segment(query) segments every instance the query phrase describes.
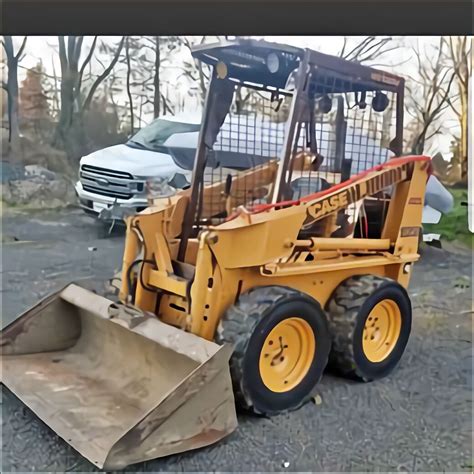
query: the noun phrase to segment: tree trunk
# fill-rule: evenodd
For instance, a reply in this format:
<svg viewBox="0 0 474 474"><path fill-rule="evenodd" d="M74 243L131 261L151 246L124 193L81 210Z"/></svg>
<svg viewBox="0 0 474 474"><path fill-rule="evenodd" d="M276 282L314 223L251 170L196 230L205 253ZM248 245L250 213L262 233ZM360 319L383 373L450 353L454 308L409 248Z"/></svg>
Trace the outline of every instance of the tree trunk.
<svg viewBox="0 0 474 474"><path fill-rule="evenodd" d="M74 160L81 156L85 148L85 137L83 125L78 113L78 93L77 89L79 78L78 62L82 43L81 37L76 37L72 36L68 37L67 48L63 37L59 37L59 51L61 66L61 78L60 93L61 105L58 123L53 141L53 146L64 149L69 159Z"/></svg>
<svg viewBox="0 0 474 474"><path fill-rule="evenodd" d="M74 82L69 71L63 73L61 80L60 93L61 106L57 128L57 133L56 137L60 140L63 140L71 126L72 126L74 109Z"/></svg>
<svg viewBox="0 0 474 474"><path fill-rule="evenodd" d="M468 164L468 110L469 98L468 94L470 71L471 67L469 55L472 55L472 43L467 36L462 36L458 37L449 37L448 41L450 57L457 80L460 102L460 110L454 109L459 119L460 133L455 153L453 155L453 167L458 169L458 177L461 182L466 183L468 172L467 168Z"/></svg>
<svg viewBox="0 0 474 474"><path fill-rule="evenodd" d="M83 124L80 115L77 110L77 101L75 87L77 83L77 76L74 71L69 71L62 77L60 94L61 100L61 106L59 119L54 140L54 146L64 148L68 158L74 160L80 157L84 152L86 145L86 141Z"/></svg>
<svg viewBox="0 0 474 474"><path fill-rule="evenodd" d="M8 61L8 77L7 81L8 93L8 109L9 131L9 141L12 147L15 149L19 141L20 131L19 127L18 104L18 77L17 60L13 58L12 60Z"/></svg>
<svg viewBox="0 0 474 474"><path fill-rule="evenodd" d="M154 86L154 118L160 117L160 104L161 100L160 87L160 64L161 60L160 55L160 40L159 36L155 36L155 63Z"/></svg>
<svg viewBox="0 0 474 474"><path fill-rule="evenodd" d="M422 155L424 151L426 139L426 136L427 126L425 125L415 138L414 142L411 149L411 154L416 155Z"/></svg>
<svg viewBox="0 0 474 474"><path fill-rule="evenodd" d="M130 82L131 68L129 50L129 37L127 37L126 42L126 55L127 69L126 86L127 94L129 99L130 119L130 123L131 133L133 136L134 130L134 121L133 102L133 98L132 98Z"/></svg>
<svg viewBox="0 0 474 474"><path fill-rule="evenodd" d="M8 99L8 110L9 132L9 146L16 152L19 144L20 131L19 124L19 116L18 112L19 108L18 101L18 61L23 51L26 40L26 36L17 54L15 56L13 45L12 37L5 34L3 44L7 60L7 66L8 70L6 87Z"/></svg>
<svg viewBox="0 0 474 474"><path fill-rule="evenodd" d="M460 165L461 181L467 182L468 164L468 95L467 90L465 91L461 89L460 98L461 104L460 129L460 140L459 155Z"/></svg>

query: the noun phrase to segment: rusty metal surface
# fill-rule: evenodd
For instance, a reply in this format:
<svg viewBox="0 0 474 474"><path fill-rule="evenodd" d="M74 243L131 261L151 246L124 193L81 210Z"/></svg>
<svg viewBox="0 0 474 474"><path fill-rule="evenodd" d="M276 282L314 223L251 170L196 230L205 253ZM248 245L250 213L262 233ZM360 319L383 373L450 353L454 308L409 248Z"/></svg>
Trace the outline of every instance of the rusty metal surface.
<svg viewBox="0 0 474 474"><path fill-rule="evenodd" d="M234 430L237 424L228 364L230 348L218 345L162 323L152 316L127 310L104 298L75 285L69 285L64 290L42 301L2 331L2 382L60 436L85 457L100 468L120 468L129 464L201 447L217 441Z"/></svg>

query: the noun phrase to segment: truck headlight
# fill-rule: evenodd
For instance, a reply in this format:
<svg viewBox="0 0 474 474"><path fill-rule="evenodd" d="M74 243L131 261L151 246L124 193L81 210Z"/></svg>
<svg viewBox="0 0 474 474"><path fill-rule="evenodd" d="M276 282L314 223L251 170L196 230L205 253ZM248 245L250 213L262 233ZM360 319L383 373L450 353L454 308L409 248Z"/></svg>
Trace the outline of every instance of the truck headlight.
<svg viewBox="0 0 474 474"><path fill-rule="evenodd" d="M146 181L146 187L147 197L150 199L169 197L176 195L176 189L169 185L167 178L159 177L154 177L150 178Z"/></svg>

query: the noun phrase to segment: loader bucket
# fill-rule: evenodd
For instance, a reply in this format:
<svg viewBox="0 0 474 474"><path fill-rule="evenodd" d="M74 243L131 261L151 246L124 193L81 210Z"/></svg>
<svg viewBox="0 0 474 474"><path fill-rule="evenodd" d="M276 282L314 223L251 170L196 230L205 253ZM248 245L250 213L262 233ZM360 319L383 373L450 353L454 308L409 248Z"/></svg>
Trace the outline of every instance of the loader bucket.
<svg viewBox="0 0 474 474"><path fill-rule="evenodd" d="M189 450L212 444L232 432L237 425L233 394L228 363L232 348L219 345L163 323L153 316L136 311L133 315L129 309L71 283L61 291L43 300L3 330L1 335L2 359L2 382L40 418L82 455L100 468L117 469L138 462Z"/></svg>

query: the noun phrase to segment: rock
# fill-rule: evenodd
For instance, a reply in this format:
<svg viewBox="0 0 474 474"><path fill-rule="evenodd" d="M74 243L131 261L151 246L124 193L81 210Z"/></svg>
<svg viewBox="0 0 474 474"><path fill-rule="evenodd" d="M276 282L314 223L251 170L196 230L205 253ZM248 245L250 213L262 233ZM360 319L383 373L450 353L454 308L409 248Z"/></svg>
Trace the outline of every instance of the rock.
<svg viewBox="0 0 474 474"><path fill-rule="evenodd" d="M32 208L52 208L63 207L76 202L76 197L74 187L72 183L69 179L56 175L56 179L50 180L40 176L35 176L28 179L18 180L13 180L7 183L2 184L2 193L3 201L10 205L15 205L26 206Z"/></svg>
<svg viewBox="0 0 474 474"><path fill-rule="evenodd" d="M312 397L313 402L317 405L321 405L322 403L322 397L318 394L316 394L316 395Z"/></svg>
<svg viewBox="0 0 474 474"><path fill-rule="evenodd" d="M2 201L6 203L10 203L10 187L8 182L3 183L3 181L0 185L0 195L2 199Z"/></svg>
<svg viewBox="0 0 474 474"><path fill-rule="evenodd" d="M17 204L26 204L32 200L35 194L39 193L42 187L42 183L37 181L29 180L15 180L9 182L11 196Z"/></svg>
<svg viewBox="0 0 474 474"><path fill-rule="evenodd" d="M0 169L1 180L2 184L8 183L11 180L20 180L25 178L25 168L21 165L17 164L13 164L7 161L2 161Z"/></svg>
<svg viewBox="0 0 474 474"><path fill-rule="evenodd" d="M26 175L31 177L38 176L45 179L50 181L56 179L56 173L53 172L42 166L33 164L34 165L29 165L25 166Z"/></svg>
<svg viewBox="0 0 474 474"><path fill-rule="evenodd" d="M4 235L2 235L2 243L5 243L18 242L19 240L16 236Z"/></svg>

